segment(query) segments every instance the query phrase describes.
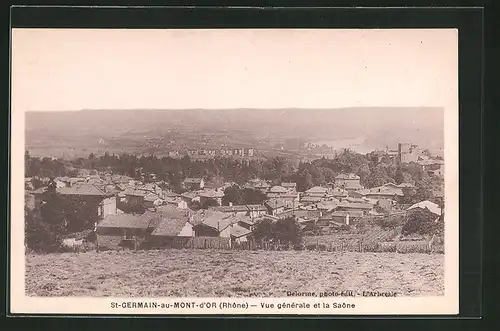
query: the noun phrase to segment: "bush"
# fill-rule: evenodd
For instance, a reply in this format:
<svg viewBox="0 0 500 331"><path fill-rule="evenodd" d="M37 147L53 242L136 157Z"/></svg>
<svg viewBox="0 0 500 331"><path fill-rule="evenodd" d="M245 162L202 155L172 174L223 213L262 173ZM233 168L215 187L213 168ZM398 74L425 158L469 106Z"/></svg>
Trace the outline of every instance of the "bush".
<svg viewBox="0 0 500 331"><path fill-rule="evenodd" d="M49 224L45 223L34 215L30 213L30 214L25 216L25 244L29 250L38 253L51 253L59 251L62 243L62 239L55 228Z"/></svg>
<svg viewBox="0 0 500 331"><path fill-rule="evenodd" d="M443 228L444 230L444 226L443 222L435 222L437 216L429 211L420 209L416 209L409 212L407 220L402 229L402 235L409 235L414 234L427 235L432 234L440 232L440 229Z"/></svg>

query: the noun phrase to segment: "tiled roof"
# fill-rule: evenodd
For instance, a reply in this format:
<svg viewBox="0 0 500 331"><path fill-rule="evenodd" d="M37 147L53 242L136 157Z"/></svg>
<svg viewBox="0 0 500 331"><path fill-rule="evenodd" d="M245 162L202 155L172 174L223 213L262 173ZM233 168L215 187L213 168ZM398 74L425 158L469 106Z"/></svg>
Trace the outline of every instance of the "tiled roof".
<svg viewBox="0 0 500 331"><path fill-rule="evenodd" d="M161 220L160 220L154 231L153 231L151 235L154 236L177 236L188 222L184 219L163 219Z"/></svg>
<svg viewBox="0 0 500 331"><path fill-rule="evenodd" d="M160 213L152 211L147 211L139 216L137 222L144 225L142 226L151 227L155 227L163 217Z"/></svg>
<svg viewBox="0 0 500 331"><path fill-rule="evenodd" d="M416 208L427 209L431 212L435 214L440 216L441 214L441 208L436 204L432 202L425 200L427 201L422 201L413 205L406 210L411 210Z"/></svg>
<svg viewBox="0 0 500 331"><path fill-rule="evenodd" d="M318 202L322 201L322 198L320 197L306 196L302 196L304 197L301 197L300 201L303 202Z"/></svg>
<svg viewBox="0 0 500 331"><path fill-rule="evenodd" d="M240 212L247 212L248 210L247 206L245 205L235 205L233 206L222 206L212 207L209 209L216 211L227 213Z"/></svg>
<svg viewBox="0 0 500 331"><path fill-rule="evenodd" d="M160 214L162 218L173 219L184 219L189 220L189 216L190 210L188 209L180 209L170 205L165 205L156 208L156 212Z"/></svg>
<svg viewBox="0 0 500 331"><path fill-rule="evenodd" d="M354 174L340 174L335 177L337 179L360 179L360 177Z"/></svg>
<svg viewBox="0 0 500 331"><path fill-rule="evenodd" d="M317 186L316 186L304 192L307 193L325 193L329 190L328 189L323 187Z"/></svg>
<svg viewBox="0 0 500 331"><path fill-rule="evenodd" d="M98 228L147 228L148 225L144 226L143 222L138 222L139 215L129 214L111 214L113 215L108 215L102 220L98 224Z"/></svg>
<svg viewBox="0 0 500 331"><path fill-rule="evenodd" d="M203 225L210 227L219 231L221 231L231 225L233 220L229 218L227 214L215 211L205 210L204 212L193 215L193 219L196 225L204 224Z"/></svg>
<svg viewBox="0 0 500 331"><path fill-rule="evenodd" d="M159 199L160 199L158 195L151 193L147 194L144 198L144 200L149 202L153 202Z"/></svg>
<svg viewBox="0 0 500 331"><path fill-rule="evenodd" d="M107 193L100 189L95 185L93 184L81 183L77 183L70 187L65 187L57 188L57 193L64 195L77 195L98 196L106 196L111 194L112 193Z"/></svg>
<svg viewBox="0 0 500 331"><path fill-rule="evenodd" d="M331 214L331 216L335 217L344 217L347 215L349 215L351 217L361 217L363 216L363 212L361 211L336 211Z"/></svg>
<svg viewBox="0 0 500 331"><path fill-rule="evenodd" d="M281 186L274 186L268 191L271 193L286 193L287 191L288 190Z"/></svg>
<svg viewBox="0 0 500 331"><path fill-rule="evenodd" d="M202 180L202 178L186 178L184 181L184 183L196 184L200 184Z"/></svg>
<svg viewBox="0 0 500 331"><path fill-rule="evenodd" d="M266 202L265 205L272 209L276 209L278 208L285 207L285 202L280 199L271 199Z"/></svg>
<svg viewBox="0 0 500 331"><path fill-rule="evenodd" d="M125 191L125 195L134 196L143 197L148 193L142 190L130 188L127 188Z"/></svg>
<svg viewBox="0 0 500 331"><path fill-rule="evenodd" d="M338 206L339 207L345 208L360 209L372 209L373 207L373 205L372 204L364 203L354 203L344 202L340 202Z"/></svg>
<svg viewBox="0 0 500 331"><path fill-rule="evenodd" d="M296 183L292 182L284 182L280 184L282 185L281 186L286 188L287 187L295 188L297 185Z"/></svg>
<svg viewBox="0 0 500 331"><path fill-rule="evenodd" d="M237 238L245 236L251 233L251 231L237 224L233 224L231 228L231 236L233 236Z"/></svg>

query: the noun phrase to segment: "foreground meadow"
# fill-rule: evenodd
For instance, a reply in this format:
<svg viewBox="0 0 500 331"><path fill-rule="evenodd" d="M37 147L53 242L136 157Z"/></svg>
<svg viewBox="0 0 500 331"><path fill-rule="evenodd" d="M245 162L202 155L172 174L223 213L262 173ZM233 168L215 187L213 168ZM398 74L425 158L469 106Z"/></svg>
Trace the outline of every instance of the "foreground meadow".
<svg viewBox="0 0 500 331"><path fill-rule="evenodd" d="M26 260L26 294L30 296L88 296L165 297L169 296L188 297L285 297L287 291L313 292L352 290L358 293L365 291L394 291L399 296L427 296L444 294L444 254L359 253L353 252L271 251L168 250L148 251L116 251L77 253L67 253L40 255L27 255Z"/></svg>

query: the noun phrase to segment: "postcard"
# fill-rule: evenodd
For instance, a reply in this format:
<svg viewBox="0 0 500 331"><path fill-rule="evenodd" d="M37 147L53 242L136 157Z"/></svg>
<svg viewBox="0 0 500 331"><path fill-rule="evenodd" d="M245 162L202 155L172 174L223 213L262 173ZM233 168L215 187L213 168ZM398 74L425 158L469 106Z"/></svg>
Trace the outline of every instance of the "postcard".
<svg viewBox="0 0 500 331"><path fill-rule="evenodd" d="M458 314L459 245L458 194L458 31L454 29L27 29L12 29L11 78L11 143L10 296L12 313L40 314L283 315Z"/></svg>

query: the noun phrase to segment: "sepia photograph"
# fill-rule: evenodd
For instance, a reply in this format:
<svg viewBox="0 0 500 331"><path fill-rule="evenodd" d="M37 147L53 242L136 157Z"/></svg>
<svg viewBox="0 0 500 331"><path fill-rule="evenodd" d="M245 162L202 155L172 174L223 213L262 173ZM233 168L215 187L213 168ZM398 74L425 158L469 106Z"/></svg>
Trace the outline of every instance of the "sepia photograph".
<svg viewBox="0 0 500 331"><path fill-rule="evenodd" d="M11 250L12 306L22 312L161 313L305 313L352 314L361 313L458 313L458 35L455 29L221 29L217 30L161 29L12 29L12 193Z"/></svg>

